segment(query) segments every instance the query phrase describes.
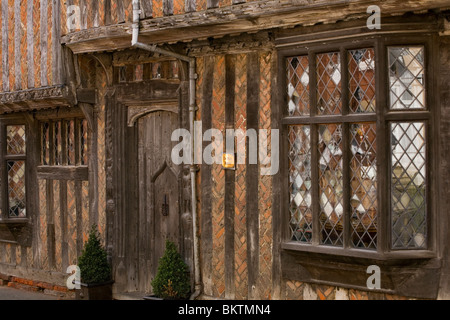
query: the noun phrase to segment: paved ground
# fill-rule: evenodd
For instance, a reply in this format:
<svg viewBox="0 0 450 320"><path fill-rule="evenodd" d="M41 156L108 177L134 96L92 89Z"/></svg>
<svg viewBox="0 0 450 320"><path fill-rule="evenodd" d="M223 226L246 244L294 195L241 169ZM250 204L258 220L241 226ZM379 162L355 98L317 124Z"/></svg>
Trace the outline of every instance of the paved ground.
<svg viewBox="0 0 450 320"><path fill-rule="evenodd" d="M3 286L1 286L0 289L0 300L58 300L58 297L47 295L43 293L31 292Z"/></svg>

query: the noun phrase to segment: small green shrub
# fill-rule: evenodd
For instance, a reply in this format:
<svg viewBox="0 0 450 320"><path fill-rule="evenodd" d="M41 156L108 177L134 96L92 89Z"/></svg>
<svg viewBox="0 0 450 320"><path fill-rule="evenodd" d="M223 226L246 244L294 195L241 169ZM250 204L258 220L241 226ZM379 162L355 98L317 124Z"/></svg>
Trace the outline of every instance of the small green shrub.
<svg viewBox="0 0 450 320"><path fill-rule="evenodd" d="M82 254L79 258L78 266L79 266L81 274L81 281L86 284L103 283L111 280L111 268L107 260L107 251L102 247L99 233L96 225L93 225L90 232L89 238L84 247Z"/></svg>
<svg viewBox="0 0 450 320"><path fill-rule="evenodd" d="M155 296L166 299L187 299L189 296L191 288L188 272L188 267L178 252L175 244L167 239L166 244L166 249L164 254L159 261L158 271L152 283L151 282Z"/></svg>

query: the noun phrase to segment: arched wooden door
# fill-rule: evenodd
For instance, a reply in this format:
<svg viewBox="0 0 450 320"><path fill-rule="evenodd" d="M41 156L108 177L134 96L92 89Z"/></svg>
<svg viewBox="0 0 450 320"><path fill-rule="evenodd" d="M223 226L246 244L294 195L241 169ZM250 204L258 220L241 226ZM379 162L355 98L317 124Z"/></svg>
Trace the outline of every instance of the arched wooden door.
<svg viewBox="0 0 450 320"><path fill-rule="evenodd" d="M172 240L180 249L180 208L179 167L174 165L171 160L171 152L176 143L171 142L172 132L178 128L178 114L168 111L154 111L138 119L138 149L139 165L138 169L139 189L139 237L139 268L138 291L152 293L151 282L156 274L159 260L164 253L166 240Z"/></svg>

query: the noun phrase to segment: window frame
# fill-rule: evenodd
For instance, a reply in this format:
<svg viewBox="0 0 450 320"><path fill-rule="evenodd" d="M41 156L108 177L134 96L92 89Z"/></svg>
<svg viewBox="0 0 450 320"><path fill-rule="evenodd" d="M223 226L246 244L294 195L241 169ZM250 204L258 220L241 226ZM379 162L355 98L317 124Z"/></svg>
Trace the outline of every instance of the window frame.
<svg viewBox="0 0 450 320"><path fill-rule="evenodd" d="M278 111L280 119L281 136L280 151L282 155L288 155L289 147L287 134L289 125L304 124L311 125L311 133L316 125L330 123L355 123L372 122L376 123L377 141L377 250L354 248L350 246L336 247L324 245L314 245L291 241L291 231L289 227L289 158L282 156L280 178L281 249L290 252L306 252L382 260L433 258L437 256L437 225L438 221L437 210L438 201L431 191L437 188L437 179L435 175L438 159L432 155L437 153L438 141L436 115L438 108L435 88L437 84L435 67L433 61L436 61L436 36L411 36L400 33L387 36L380 35L356 36L350 40L328 39L326 44L317 40L307 43L288 45L278 48L278 64L279 102ZM389 127L391 122L403 122L421 121L425 123L426 137L427 221L427 249L391 249L390 176L391 160ZM310 67L316 63L315 54L329 52L341 52L342 115L314 116L316 104L316 72L310 72L310 100L311 116L292 117L288 115L287 104L288 106L286 67L287 58L295 56L308 55ZM388 49L392 46L423 46L425 58L425 92L426 110L391 110L389 102L390 93L388 65ZM347 109L348 101L348 75L347 50L373 48L375 53L375 85L376 111L372 114L349 114ZM317 142L311 137L311 149L317 148ZM312 185L318 188L318 181ZM350 229L345 236L349 237ZM312 232L319 232L317 228Z"/></svg>
<svg viewBox="0 0 450 320"><path fill-rule="evenodd" d="M77 167L88 166L89 158L89 150L88 145L89 133L87 120L81 117L64 117L55 119L41 120L39 122L39 141L40 146L39 151L39 167ZM49 124L48 131L49 146L46 150L48 153L48 163L45 163L43 151L43 124ZM73 121L73 163L70 164L71 160L68 154L69 149L67 131L69 127L69 123ZM61 131L59 145L55 145L55 124L59 123ZM57 151L54 148L58 146L62 147L61 148L59 156L60 159L56 159L56 155ZM86 136L84 146L82 143L83 134ZM84 126L84 131L81 130Z"/></svg>
<svg viewBox="0 0 450 320"><path fill-rule="evenodd" d="M91 155L90 145L91 137L91 130L88 122L84 115L78 112L73 112L65 115L57 116L47 116L43 115L37 118L37 122L38 132L37 137L39 145L37 164L37 176L39 179L84 180L88 180L90 159ZM73 151L74 163L69 164L67 128L70 121L74 120L74 131L73 136L74 140ZM47 149L49 156L49 161L46 165L44 162L43 147L42 142L43 128L44 123L49 123L49 148ZM54 132L55 123L60 123L61 131L60 142L61 148L60 153L61 163L56 160ZM82 133L85 134L85 142L86 150L81 146ZM86 159L82 159L82 150L84 150ZM84 123L84 132L80 130Z"/></svg>

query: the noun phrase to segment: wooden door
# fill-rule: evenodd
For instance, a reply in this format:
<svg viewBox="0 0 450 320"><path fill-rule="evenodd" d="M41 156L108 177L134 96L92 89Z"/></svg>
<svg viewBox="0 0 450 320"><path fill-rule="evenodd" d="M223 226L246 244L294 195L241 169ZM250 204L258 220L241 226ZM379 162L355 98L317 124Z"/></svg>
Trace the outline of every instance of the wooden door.
<svg viewBox="0 0 450 320"><path fill-rule="evenodd" d="M139 201L138 236L139 246L138 250L139 262L138 291L152 293L151 282L156 274L159 260L164 253L166 240L172 240L180 249L180 227L179 172L179 167L174 165L171 160L171 152L176 143L171 142L171 134L178 126L178 114L167 111L156 111L138 119L138 157Z"/></svg>

